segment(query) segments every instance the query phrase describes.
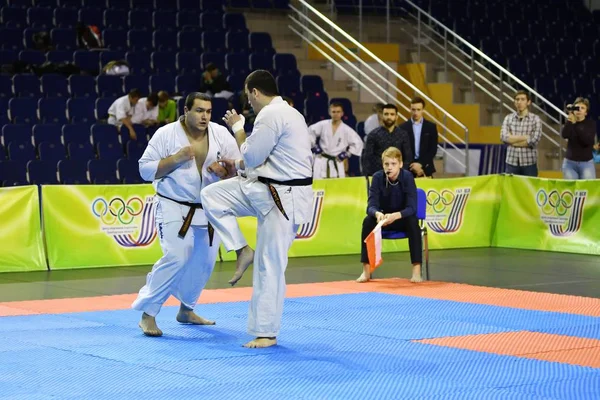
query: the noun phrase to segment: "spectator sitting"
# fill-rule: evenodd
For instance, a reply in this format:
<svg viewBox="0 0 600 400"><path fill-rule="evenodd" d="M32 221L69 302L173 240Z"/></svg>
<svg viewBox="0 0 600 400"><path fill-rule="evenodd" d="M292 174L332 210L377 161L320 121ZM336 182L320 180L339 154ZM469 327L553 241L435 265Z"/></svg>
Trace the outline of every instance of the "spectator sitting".
<svg viewBox="0 0 600 400"><path fill-rule="evenodd" d="M225 77L214 63L209 63L206 67L206 69L202 75L203 80L199 91L214 97L228 99L234 94L231 90L231 88Z"/></svg>
<svg viewBox="0 0 600 400"><path fill-rule="evenodd" d="M177 117L177 108L175 100L170 99L169 94L165 91L160 91L158 94L158 107L159 107L157 120L159 124L167 124L175 121Z"/></svg>
<svg viewBox="0 0 600 400"><path fill-rule="evenodd" d="M158 124L158 115L159 111L158 102L158 96L156 93L152 93L146 98L141 98L137 103L133 109L133 114L130 121L134 124L141 124L147 127Z"/></svg>
<svg viewBox="0 0 600 400"><path fill-rule="evenodd" d="M137 138L131 119L134 107L138 102L141 97L141 95L138 89L132 89L128 94L119 98L112 103L108 110L108 123L114 125L119 129L123 124L128 128L131 140L136 140Z"/></svg>

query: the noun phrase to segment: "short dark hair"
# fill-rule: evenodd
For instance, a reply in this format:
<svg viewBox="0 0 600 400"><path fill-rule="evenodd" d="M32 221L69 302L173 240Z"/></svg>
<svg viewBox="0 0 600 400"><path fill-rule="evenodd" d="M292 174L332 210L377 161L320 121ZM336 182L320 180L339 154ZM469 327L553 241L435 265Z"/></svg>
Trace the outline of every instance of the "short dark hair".
<svg viewBox="0 0 600 400"><path fill-rule="evenodd" d="M214 63L211 62L206 65L206 71L211 72L214 70L218 69L218 66Z"/></svg>
<svg viewBox="0 0 600 400"><path fill-rule="evenodd" d="M272 97L278 95L278 91L275 79L271 73L265 70L256 70L248 75L245 81L245 86L247 86L249 92L256 89L266 96Z"/></svg>
<svg viewBox="0 0 600 400"><path fill-rule="evenodd" d="M147 97L147 101L150 101L154 107L158 105L158 94L154 92L153 93L149 93L151 94Z"/></svg>
<svg viewBox="0 0 600 400"><path fill-rule="evenodd" d="M398 113L398 109L396 105L389 103L384 105L383 104L382 111L386 109L394 109L396 113Z"/></svg>
<svg viewBox="0 0 600 400"><path fill-rule="evenodd" d="M513 99L517 99L515 98L519 95L525 95L528 102L529 101L531 100L530 96L528 92L524 90L519 90L514 94Z"/></svg>
<svg viewBox="0 0 600 400"><path fill-rule="evenodd" d="M422 107L425 108L426 104L424 100L421 97L417 96L412 98L410 104L416 104L420 103L424 106Z"/></svg>
<svg viewBox="0 0 600 400"><path fill-rule="evenodd" d="M141 94L140 90L136 89L132 89L128 94L130 98L138 98L138 99L142 97Z"/></svg>
<svg viewBox="0 0 600 400"><path fill-rule="evenodd" d="M207 101L212 103L212 98L204 93L198 92L191 92L186 98L185 103L185 107L189 110L191 110L196 99L202 100L203 101Z"/></svg>
<svg viewBox="0 0 600 400"><path fill-rule="evenodd" d="M330 103L330 107L338 107L342 109L343 112L344 110L344 108L342 103L340 102L334 101Z"/></svg>
<svg viewBox="0 0 600 400"><path fill-rule="evenodd" d="M374 105L372 111L376 113L380 113L382 112L385 105L384 103L379 102Z"/></svg>

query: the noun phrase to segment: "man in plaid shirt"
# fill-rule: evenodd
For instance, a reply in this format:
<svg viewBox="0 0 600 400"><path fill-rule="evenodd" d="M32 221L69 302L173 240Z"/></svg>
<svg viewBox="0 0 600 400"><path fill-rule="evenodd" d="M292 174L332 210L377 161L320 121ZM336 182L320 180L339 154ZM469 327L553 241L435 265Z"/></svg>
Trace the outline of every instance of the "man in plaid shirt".
<svg viewBox="0 0 600 400"><path fill-rule="evenodd" d="M506 173L517 175L534 176L538 176L537 159L538 155L537 146L542 134L541 129L541 119L536 115L532 114L527 110L531 102L528 92L523 91L519 91L514 95L514 100L516 111L506 116L503 122L501 132L501 141L508 145L506 160Z"/></svg>

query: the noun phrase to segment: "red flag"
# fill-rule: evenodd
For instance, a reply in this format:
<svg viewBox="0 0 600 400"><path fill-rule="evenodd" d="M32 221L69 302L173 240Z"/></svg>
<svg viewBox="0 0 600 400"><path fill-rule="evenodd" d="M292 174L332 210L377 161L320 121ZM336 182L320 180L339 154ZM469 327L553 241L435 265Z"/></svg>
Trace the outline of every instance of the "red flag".
<svg viewBox="0 0 600 400"><path fill-rule="evenodd" d="M381 256L382 238L381 234L381 230L384 220L377 225L364 241L366 244L370 267L370 271L371 273L378 267L382 264L383 260Z"/></svg>

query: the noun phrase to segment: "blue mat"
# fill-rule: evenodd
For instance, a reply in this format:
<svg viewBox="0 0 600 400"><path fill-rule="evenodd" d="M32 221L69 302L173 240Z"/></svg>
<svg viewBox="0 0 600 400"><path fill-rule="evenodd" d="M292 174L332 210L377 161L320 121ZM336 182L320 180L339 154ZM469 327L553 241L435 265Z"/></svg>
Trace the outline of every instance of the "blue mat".
<svg viewBox="0 0 600 400"><path fill-rule="evenodd" d="M280 345L266 349L246 349L240 346L250 338L246 333L248 302L205 304L198 306L198 313L217 322L216 326L199 327L178 324L175 320L177 307L165 307L156 319L165 334L162 338L144 338L137 325L141 313L132 310L10 317L0 318L0 399L135 399L144 398L179 399L513 399L600 399L600 369L416 343L416 339L481 334L525 330L593 338L600 338L600 318L375 293L356 294L286 299Z"/></svg>

